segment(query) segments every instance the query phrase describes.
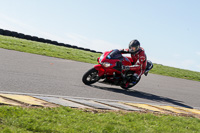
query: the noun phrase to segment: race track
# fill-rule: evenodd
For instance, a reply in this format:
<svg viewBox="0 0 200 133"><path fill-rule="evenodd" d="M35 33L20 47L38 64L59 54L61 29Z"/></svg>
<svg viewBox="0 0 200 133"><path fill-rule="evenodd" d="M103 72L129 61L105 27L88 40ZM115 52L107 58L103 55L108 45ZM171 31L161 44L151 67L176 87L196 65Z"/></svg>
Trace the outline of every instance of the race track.
<svg viewBox="0 0 200 133"><path fill-rule="evenodd" d="M189 107L200 108L200 82L187 80L152 74L149 74L147 77L143 76L140 82L133 88L129 91L122 90L120 87L107 85L99 83L97 83L91 86L87 86L82 83L82 75L89 69L93 67L93 64L79 62L38 55L4 49L0 49L0 91L7 92L33 93L35 94L58 95L65 96L84 97L88 98L107 99L129 101L139 102L146 103L151 103L169 105L176 105L185 107Z"/></svg>

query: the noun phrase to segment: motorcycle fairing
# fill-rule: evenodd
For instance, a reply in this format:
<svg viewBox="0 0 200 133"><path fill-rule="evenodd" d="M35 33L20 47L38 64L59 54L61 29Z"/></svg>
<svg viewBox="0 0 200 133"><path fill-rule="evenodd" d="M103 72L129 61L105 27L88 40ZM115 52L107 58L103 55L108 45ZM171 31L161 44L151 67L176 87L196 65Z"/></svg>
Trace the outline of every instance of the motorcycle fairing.
<svg viewBox="0 0 200 133"><path fill-rule="evenodd" d="M94 67L98 72L98 76L100 77L104 75L105 71L105 70L102 66L101 64L97 64L99 65L95 65Z"/></svg>

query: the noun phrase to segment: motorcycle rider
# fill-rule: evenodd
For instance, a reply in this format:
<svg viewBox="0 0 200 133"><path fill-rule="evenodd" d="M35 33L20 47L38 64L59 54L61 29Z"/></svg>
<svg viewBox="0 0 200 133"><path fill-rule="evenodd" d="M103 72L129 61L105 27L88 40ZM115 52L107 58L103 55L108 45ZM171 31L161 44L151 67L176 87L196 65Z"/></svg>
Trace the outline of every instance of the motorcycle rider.
<svg viewBox="0 0 200 133"><path fill-rule="evenodd" d="M148 72L153 66L153 65L149 60L148 63L148 68L147 65L147 58L144 50L141 46L140 48L140 42L137 40L133 40L129 43L129 47L128 49L124 49L120 50L121 54L125 54L130 53L132 58L131 57L132 66L123 66L123 69L126 70L130 70L135 72L132 78L132 80L136 82L136 80L137 82L143 73L146 77L148 73ZM127 84L128 86L128 83Z"/></svg>

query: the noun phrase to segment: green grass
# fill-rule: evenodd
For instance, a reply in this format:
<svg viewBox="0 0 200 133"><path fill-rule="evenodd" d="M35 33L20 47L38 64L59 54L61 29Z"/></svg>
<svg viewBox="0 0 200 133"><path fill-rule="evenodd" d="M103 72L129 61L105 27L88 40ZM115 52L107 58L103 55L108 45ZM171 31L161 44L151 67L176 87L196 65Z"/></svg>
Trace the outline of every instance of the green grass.
<svg viewBox="0 0 200 133"><path fill-rule="evenodd" d="M200 72L198 72L187 70L177 68L166 66L164 66L159 64L155 64L154 62L154 68L149 72L156 74L168 76L179 78L191 80L200 81Z"/></svg>
<svg viewBox="0 0 200 133"><path fill-rule="evenodd" d="M72 60L90 63L96 64L97 63L96 59L101 55L98 53L94 53L86 51L63 47L53 45L49 44L32 41L10 37L0 35L0 48L2 48L14 50L31 53L37 54L54 57ZM154 63L154 68L149 72L151 73L168 76L186 79L191 80L200 81L200 72L197 72L186 70L170 67L157 64Z"/></svg>
<svg viewBox="0 0 200 133"><path fill-rule="evenodd" d="M98 57L102 54L97 53L93 53L88 51L79 50L71 48L62 47L53 45L51 44L43 43L21 39L10 37L0 35L0 48L3 48L13 50L30 53L37 54L54 57L66 59L78 61L90 63L96 63L97 57Z"/></svg>
<svg viewBox="0 0 200 133"><path fill-rule="evenodd" d="M49 108L24 108L20 107L0 106L0 132L10 133L23 132L30 132L67 133L79 133L77 132L86 133L178 133L176 132L183 133L196 133L200 132L200 119L188 117L183 117L177 116L177 117L170 115L156 115L148 113L144 114L134 112L130 113L116 112L97 112L97 113L80 110L72 109L67 107Z"/></svg>

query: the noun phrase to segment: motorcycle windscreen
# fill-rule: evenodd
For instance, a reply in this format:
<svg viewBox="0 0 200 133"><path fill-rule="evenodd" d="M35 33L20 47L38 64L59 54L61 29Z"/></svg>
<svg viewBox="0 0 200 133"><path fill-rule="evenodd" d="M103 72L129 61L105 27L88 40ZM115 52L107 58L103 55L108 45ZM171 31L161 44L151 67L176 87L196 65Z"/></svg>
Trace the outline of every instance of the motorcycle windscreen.
<svg viewBox="0 0 200 133"><path fill-rule="evenodd" d="M117 59L122 60L123 58L122 54L121 53L118 49L115 49L111 51L106 58L109 59Z"/></svg>

